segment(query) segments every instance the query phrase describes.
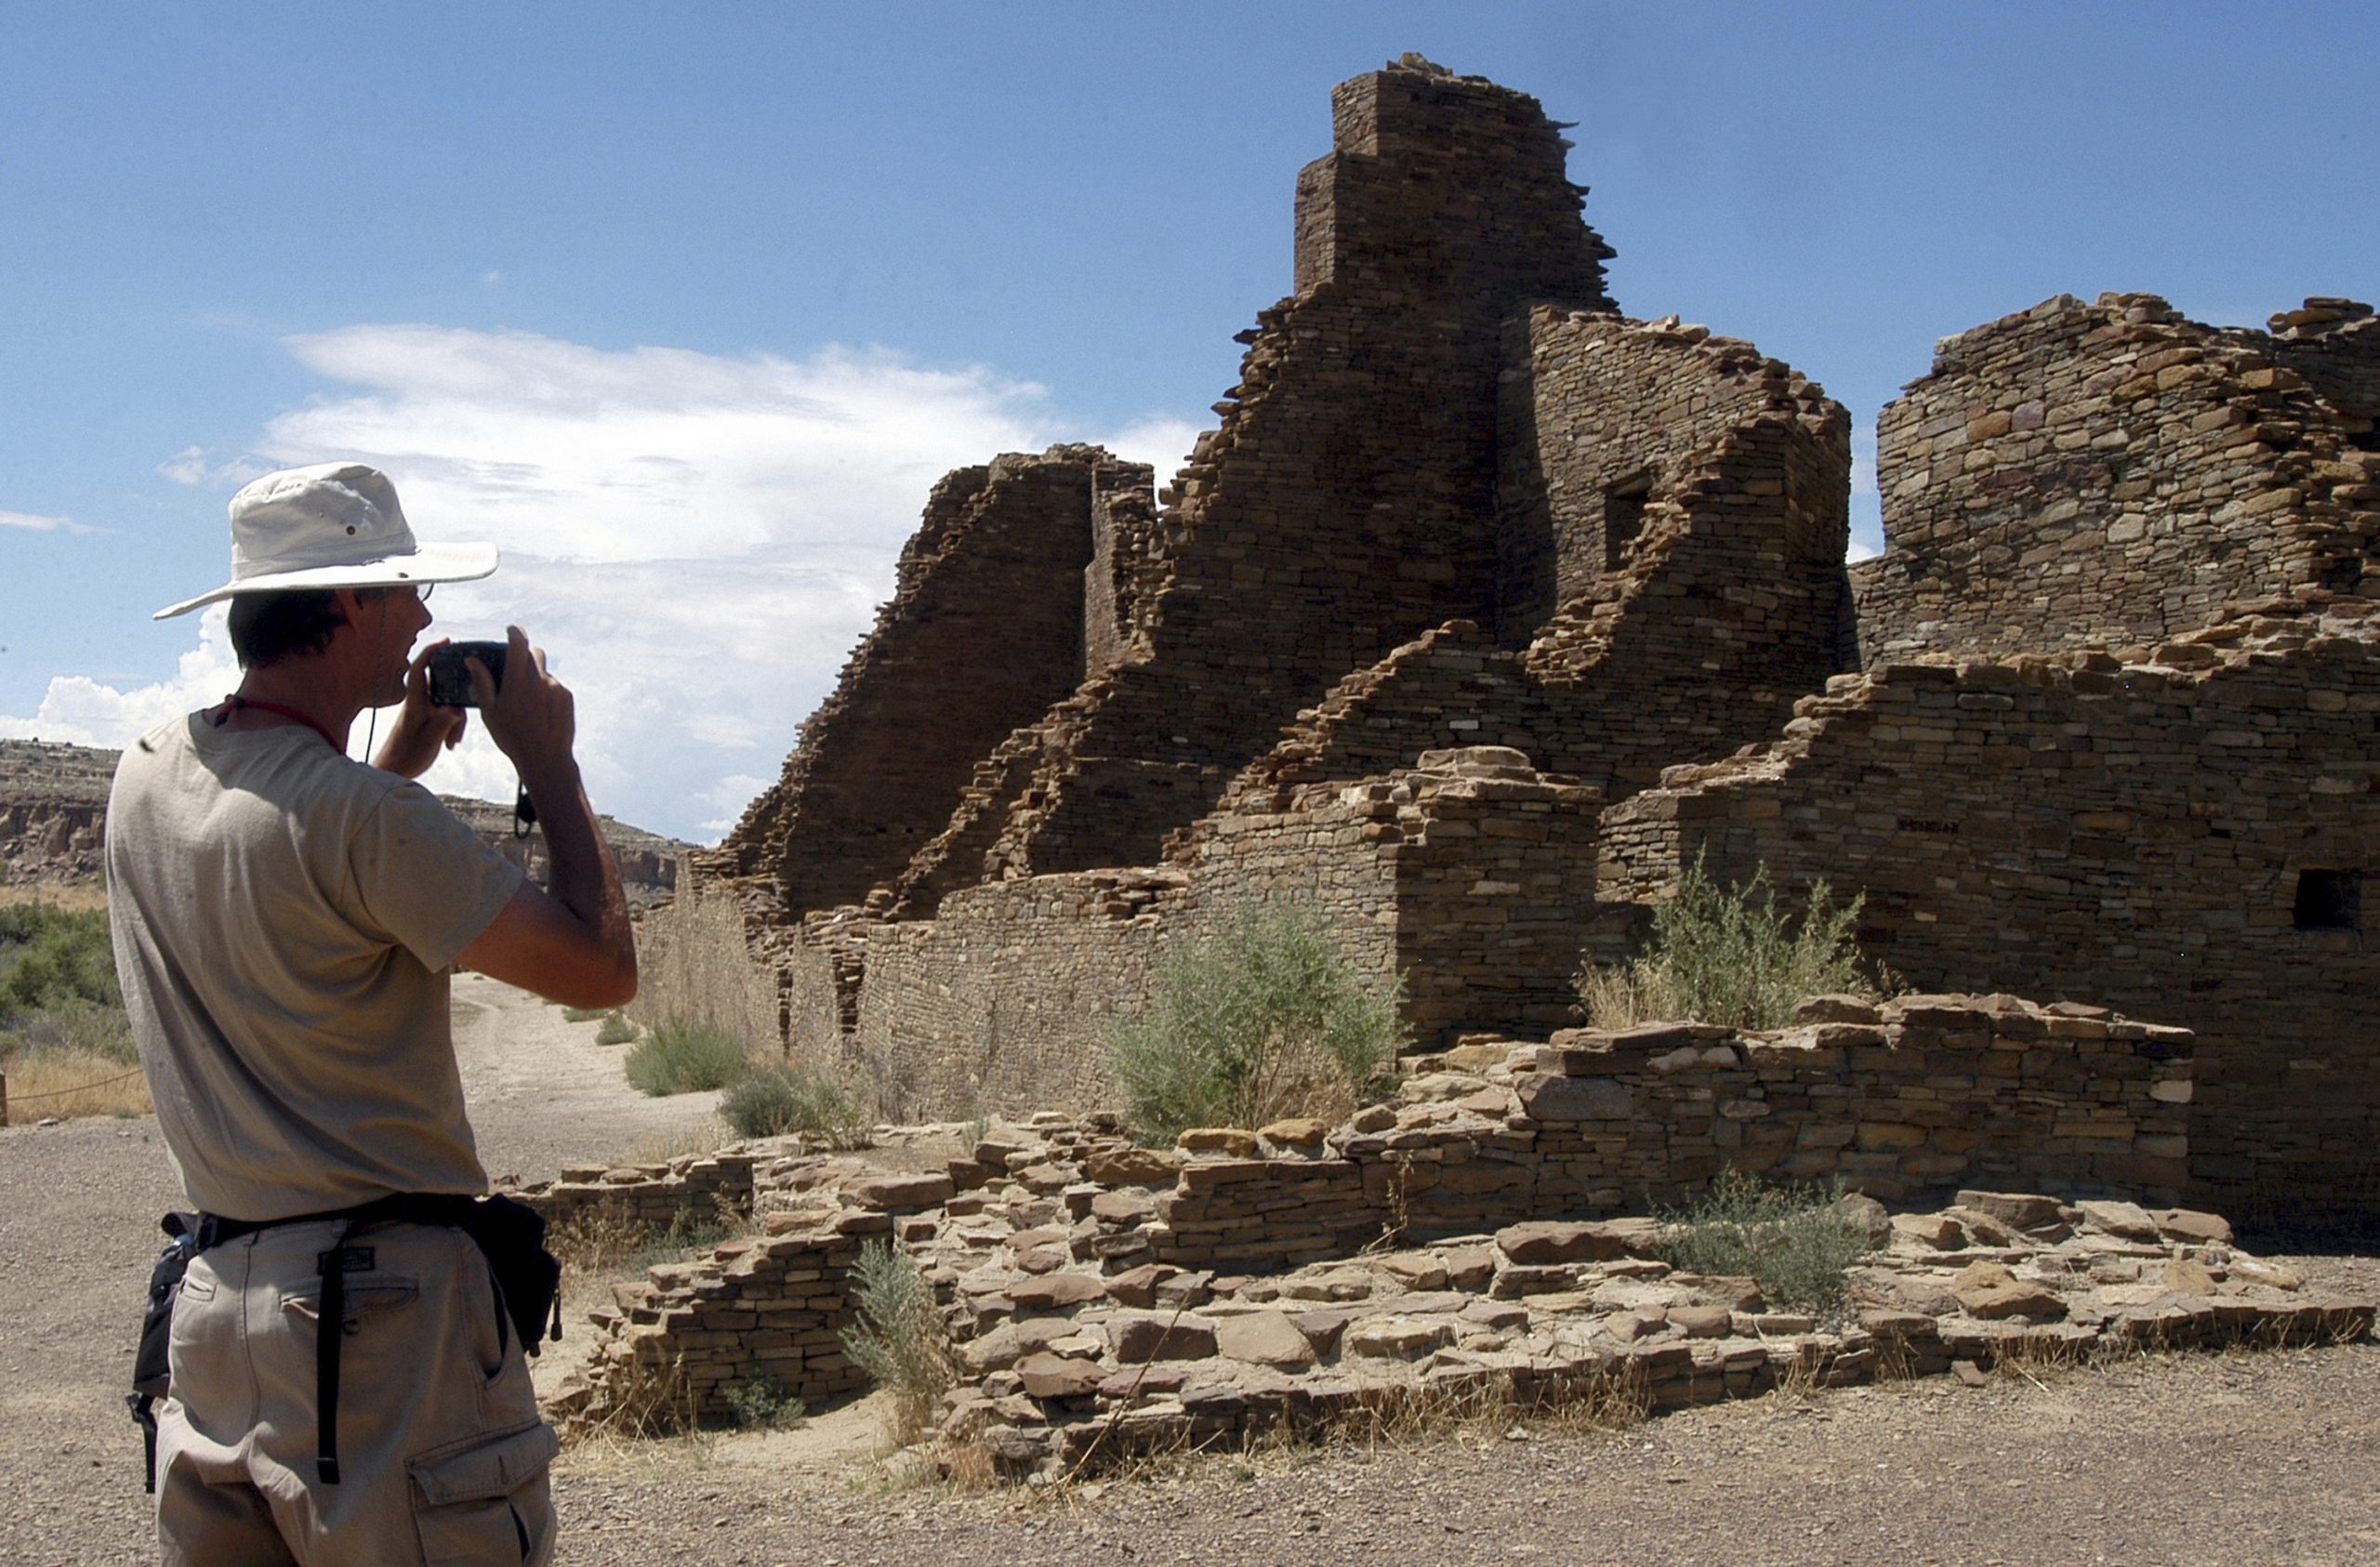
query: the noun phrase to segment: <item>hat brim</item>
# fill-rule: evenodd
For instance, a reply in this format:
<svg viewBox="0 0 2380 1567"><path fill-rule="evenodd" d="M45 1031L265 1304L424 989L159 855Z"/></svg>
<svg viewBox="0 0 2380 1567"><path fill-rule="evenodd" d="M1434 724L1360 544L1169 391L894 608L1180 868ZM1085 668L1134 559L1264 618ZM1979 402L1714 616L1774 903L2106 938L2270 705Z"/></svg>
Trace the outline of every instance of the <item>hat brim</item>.
<svg viewBox="0 0 2380 1567"><path fill-rule="evenodd" d="M483 543L448 543L419 546L415 551L365 561L261 573L234 581L153 612L152 620L171 618L240 594L341 587L379 586L474 580L488 576L497 569L499 558L496 545Z"/></svg>

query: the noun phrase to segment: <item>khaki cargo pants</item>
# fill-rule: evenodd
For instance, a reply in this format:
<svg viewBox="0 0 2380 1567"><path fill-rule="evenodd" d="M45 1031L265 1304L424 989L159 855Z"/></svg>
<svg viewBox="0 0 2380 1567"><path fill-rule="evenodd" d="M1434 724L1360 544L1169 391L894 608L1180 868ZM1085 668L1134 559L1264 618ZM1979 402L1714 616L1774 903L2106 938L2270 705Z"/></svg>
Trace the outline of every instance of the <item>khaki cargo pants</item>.
<svg viewBox="0 0 2380 1567"><path fill-rule="evenodd" d="M509 1323L500 1331L489 1270L476 1244L460 1231L407 1224L377 1225L350 1234L337 1432L341 1484L317 1481L316 1350L320 1257L338 1236L336 1223L309 1223L267 1229L202 1252L191 1264L170 1325L172 1395L160 1408L155 1504L164 1560L174 1567L448 1567L549 1562L556 1531L547 1473L557 1440L539 1417L522 1350Z"/></svg>

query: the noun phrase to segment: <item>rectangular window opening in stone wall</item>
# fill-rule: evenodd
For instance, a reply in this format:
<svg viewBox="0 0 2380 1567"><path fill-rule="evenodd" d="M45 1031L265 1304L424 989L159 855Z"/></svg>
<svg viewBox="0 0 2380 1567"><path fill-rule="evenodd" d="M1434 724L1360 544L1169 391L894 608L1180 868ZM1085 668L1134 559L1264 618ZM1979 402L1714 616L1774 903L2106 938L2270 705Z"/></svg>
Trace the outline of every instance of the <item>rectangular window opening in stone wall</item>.
<svg viewBox="0 0 2380 1567"><path fill-rule="evenodd" d="M2299 873L2294 902L2293 924L2300 931L2360 929L2360 872L2356 870L2307 869Z"/></svg>
<svg viewBox="0 0 2380 1567"><path fill-rule="evenodd" d="M1619 571L1631 546L1641 532L1652 483L1651 472L1644 471L1617 482L1606 488L1604 498L1604 526L1606 548L1606 570Z"/></svg>

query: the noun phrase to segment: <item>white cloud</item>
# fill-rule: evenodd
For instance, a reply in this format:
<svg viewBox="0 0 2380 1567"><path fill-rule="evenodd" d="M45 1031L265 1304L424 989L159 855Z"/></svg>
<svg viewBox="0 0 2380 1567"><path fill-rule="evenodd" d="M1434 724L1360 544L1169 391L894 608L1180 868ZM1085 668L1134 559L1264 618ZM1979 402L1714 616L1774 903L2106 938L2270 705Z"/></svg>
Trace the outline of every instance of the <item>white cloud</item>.
<svg viewBox="0 0 2380 1567"><path fill-rule="evenodd" d="M576 695L582 765L597 807L643 827L684 836L716 836L766 784L891 588L893 563L936 479L952 467L1067 440L1097 440L1170 477L1197 432L1185 419L1149 415L1104 436L1056 417L1044 388L981 367L930 368L889 350L828 348L802 359L719 356L662 347L607 350L521 332L476 332L423 325L359 325L287 340L298 360L343 389L270 420L249 451L275 466L360 458L391 473L416 532L428 540L489 538L506 554L495 578L440 587L434 634L485 638L522 623ZM0 731L119 746L152 721L218 700L234 679L217 612L175 680L126 691L83 677L53 680L36 720L0 718ZM509 799L512 770L477 728L423 780L441 791ZM193 445L159 469L220 482L228 467Z"/></svg>
<svg viewBox="0 0 2380 1567"><path fill-rule="evenodd" d="M62 532L72 533L91 533L100 531L87 525L78 523L68 518L0 509L0 527L10 527L37 532Z"/></svg>
<svg viewBox="0 0 2380 1567"><path fill-rule="evenodd" d="M173 718L218 702L238 685L239 672L225 629L226 608L218 604L199 615L199 646L180 656L175 676L162 682L123 690L86 675L53 678L33 718L0 716L0 737L39 739L55 743L120 748L138 736Z"/></svg>
<svg viewBox="0 0 2380 1567"><path fill-rule="evenodd" d="M178 484L195 486L206 477L208 469L204 446L194 444L188 446L166 461L156 466L156 472Z"/></svg>
<svg viewBox="0 0 2380 1567"><path fill-rule="evenodd" d="M220 488L236 488L271 470L271 466L244 455L222 463L209 463L207 449L192 443L155 467L156 472L173 481L189 486L208 485Z"/></svg>

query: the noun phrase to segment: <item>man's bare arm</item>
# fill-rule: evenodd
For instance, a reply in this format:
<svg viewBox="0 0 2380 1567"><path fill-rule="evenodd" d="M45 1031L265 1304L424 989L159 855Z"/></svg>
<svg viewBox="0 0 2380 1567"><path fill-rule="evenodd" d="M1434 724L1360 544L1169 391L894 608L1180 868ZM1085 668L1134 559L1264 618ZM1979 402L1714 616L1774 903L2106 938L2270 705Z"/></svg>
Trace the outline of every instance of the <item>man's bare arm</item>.
<svg viewBox="0 0 2380 1567"><path fill-rule="evenodd" d="M521 627L510 627L505 685L498 691L476 658L469 662L489 734L518 768L545 833L551 868L549 889L523 886L458 957L462 965L563 1004L583 1007L616 1007L633 998L638 984L633 932L615 862L587 798L574 756L575 707L570 692L545 671L543 653L530 647Z"/></svg>

